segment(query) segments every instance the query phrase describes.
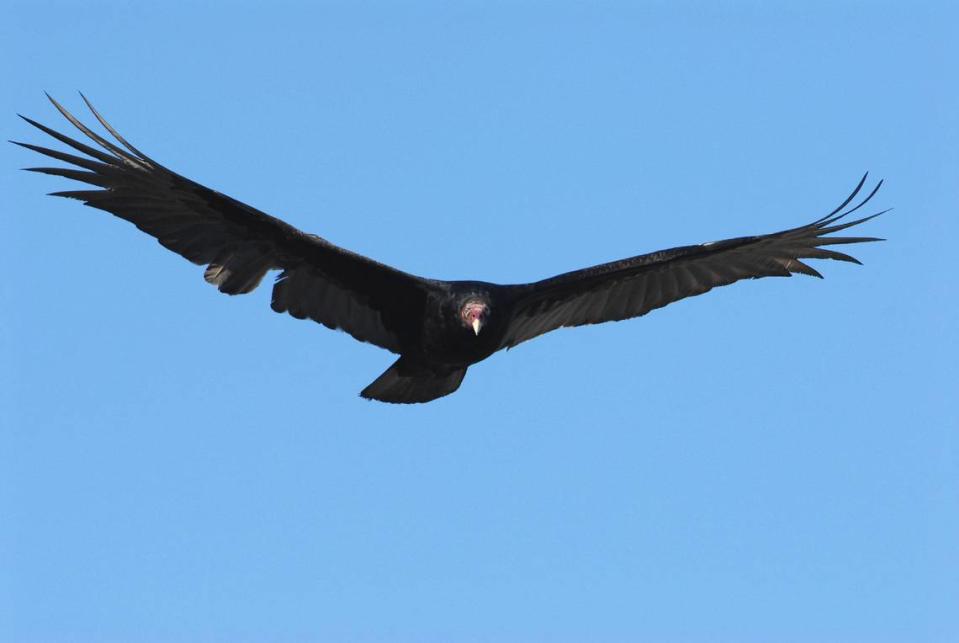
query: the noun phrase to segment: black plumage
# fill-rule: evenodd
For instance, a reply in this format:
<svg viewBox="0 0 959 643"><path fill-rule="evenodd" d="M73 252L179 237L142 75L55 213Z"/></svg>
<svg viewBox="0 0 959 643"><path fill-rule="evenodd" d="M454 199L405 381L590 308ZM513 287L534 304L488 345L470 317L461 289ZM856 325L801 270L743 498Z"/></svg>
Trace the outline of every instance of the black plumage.
<svg viewBox="0 0 959 643"><path fill-rule="evenodd" d="M674 248L583 269L529 284L501 285L477 281L441 281L414 276L339 247L167 169L131 145L110 126L84 97L87 106L115 142L85 126L51 97L59 112L102 150L82 143L23 116L26 121L84 156L24 143L16 144L74 166L27 168L31 171L61 176L88 184L94 189L53 192L122 217L193 263L207 266L203 277L222 292L233 295L253 291L269 270L280 270L273 287L272 308L300 319L312 320L398 354L400 359L360 393L367 398L396 403L426 402L456 391L468 367L496 352L555 329L637 317L675 301L744 279L799 274L822 276L803 259L831 259L859 263L855 258L824 246L879 241L873 237L826 236L870 220L881 213L850 221L843 219L870 201L882 182L856 205L851 205L866 183L865 175L850 196L830 214L807 225L775 233Z"/></svg>

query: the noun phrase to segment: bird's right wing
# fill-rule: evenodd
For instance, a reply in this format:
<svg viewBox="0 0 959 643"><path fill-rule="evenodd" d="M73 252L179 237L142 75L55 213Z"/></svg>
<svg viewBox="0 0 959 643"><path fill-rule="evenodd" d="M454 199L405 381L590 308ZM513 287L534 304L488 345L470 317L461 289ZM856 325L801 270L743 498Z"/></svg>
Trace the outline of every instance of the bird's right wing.
<svg viewBox="0 0 959 643"><path fill-rule="evenodd" d="M831 259L859 263L854 257L821 246L877 241L874 237L831 237L826 235L860 224L882 213L847 222L838 221L866 204L881 186L881 181L864 200L854 207L845 209L861 191L866 179L865 175L851 195L834 211L811 224L771 234L737 238L664 250L567 273L538 282L510 287L515 301L515 312L501 346L510 347L557 328L621 320L643 315L652 310L684 298L704 293L716 287L730 284L743 279L773 276L790 276L796 272L822 278L820 274L801 259Z"/></svg>
<svg viewBox="0 0 959 643"><path fill-rule="evenodd" d="M97 134L50 98L61 114L102 149L96 149L23 116L27 122L86 156L80 156L26 143L16 144L75 166L27 168L32 171L61 176L90 184L97 189L54 192L55 196L73 198L127 220L171 250L194 263L207 266L204 278L227 295L252 292L269 270L281 270L273 289L272 308L301 319L309 318L331 328L342 329L354 337L400 354L404 345L415 340L430 282L338 247L315 235L308 235L282 221L170 171L129 144L86 102L94 116L115 138L118 145Z"/></svg>

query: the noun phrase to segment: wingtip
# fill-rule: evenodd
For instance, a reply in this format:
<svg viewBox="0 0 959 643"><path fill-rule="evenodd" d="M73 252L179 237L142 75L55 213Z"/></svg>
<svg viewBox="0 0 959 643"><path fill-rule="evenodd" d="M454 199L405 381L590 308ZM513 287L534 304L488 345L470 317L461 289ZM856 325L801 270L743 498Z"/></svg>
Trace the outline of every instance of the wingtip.
<svg viewBox="0 0 959 643"><path fill-rule="evenodd" d="M45 91L43 92L47 98L58 111L70 120L73 120L73 118L66 108L49 93Z"/></svg>
<svg viewBox="0 0 959 643"><path fill-rule="evenodd" d="M49 101L55 108L66 116L67 112L65 108L61 104L61 103L54 98L48 91L44 91L45 96Z"/></svg>
<svg viewBox="0 0 959 643"><path fill-rule="evenodd" d="M37 121L31 118L24 115L18 113L17 115L26 122L31 125L39 129L44 130L44 126L43 126Z"/></svg>

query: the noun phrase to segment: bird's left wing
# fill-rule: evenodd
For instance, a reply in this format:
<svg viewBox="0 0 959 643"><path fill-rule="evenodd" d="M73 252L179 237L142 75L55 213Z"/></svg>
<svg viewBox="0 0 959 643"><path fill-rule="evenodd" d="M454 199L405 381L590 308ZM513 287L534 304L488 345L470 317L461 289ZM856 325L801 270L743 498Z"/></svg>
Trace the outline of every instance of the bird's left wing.
<svg viewBox="0 0 959 643"><path fill-rule="evenodd" d="M86 156L81 156L26 143L16 144L74 166L27 168L32 171L65 177L92 185L95 189L56 192L52 195L77 199L126 220L157 239L162 245L194 263L207 266L204 278L224 293L237 294L252 292L270 269L282 270L273 288L272 308L301 319L309 318L331 328L342 329L354 337L398 353L415 338L430 282L338 247L317 236L306 234L285 222L173 172L130 145L87 103L88 107L117 143L95 133L50 97L55 107L75 126L102 149L89 146L23 116L27 122Z"/></svg>
<svg viewBox="0 0 959 643"><path fill-rule="evenodd" d="M808 225L775 233L674 248L596 266L564 274L534 283L510 287L515 301L514 313L501 347L510 347L557 328L621 320L639 316L678 300L744 279L772 276L790 276L796 272L822 278L816 270L804 263L801 259L831 259L859 263L854 257L822 246L880 241L872 237L832 237L828 235L862 223L882 213L851 221L839 220L864 206L880 188L882 181L857 205L849 207L867 180L865 175L852 194L830 214Z"/></svg>

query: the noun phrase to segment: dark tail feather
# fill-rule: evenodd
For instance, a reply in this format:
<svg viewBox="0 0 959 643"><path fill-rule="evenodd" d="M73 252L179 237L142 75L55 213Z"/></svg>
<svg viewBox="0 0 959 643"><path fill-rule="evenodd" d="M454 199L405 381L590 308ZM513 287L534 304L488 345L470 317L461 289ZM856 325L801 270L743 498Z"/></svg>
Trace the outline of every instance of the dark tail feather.
<svg viewBox="0 0 959 643"><path fill-rule="evenodd" d="M429 369L408 363L401 356L395 363L360 393L360 397L391 403L420 403L427 402L454 392L459 388L467 369L465 368L446 373L437 373Z"/></svg>

